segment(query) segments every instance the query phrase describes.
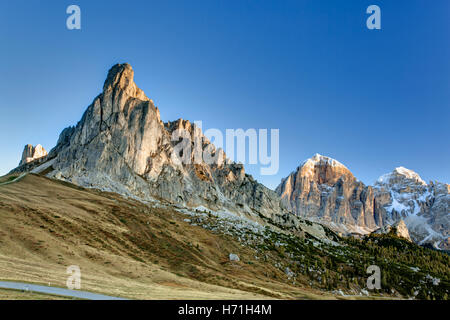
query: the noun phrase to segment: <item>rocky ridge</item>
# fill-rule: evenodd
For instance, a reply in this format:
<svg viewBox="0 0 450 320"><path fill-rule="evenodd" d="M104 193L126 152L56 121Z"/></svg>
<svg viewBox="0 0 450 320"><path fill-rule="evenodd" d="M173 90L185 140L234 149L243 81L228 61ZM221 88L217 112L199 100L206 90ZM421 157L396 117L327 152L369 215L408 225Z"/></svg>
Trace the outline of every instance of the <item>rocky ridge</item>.
<svg viewBox="0 0 450 320"><path fill-rule="evenodd" d="M134 72L130 64L117 64L110 69L102 91L87 109L76 126L64 129L60 135L56 147L51 150L44 164L16 168L12 171L29 171L38 172L46 170L47 176L67 181L81 186L102 189L149 201L156 198L191 207L206 206L212 210L225 209L240 215L250 216L257 220L262 217L271 218L275 215L287 212L276 193L256 181L245 172L243 165L231 162L221 149L217 150L196 126L189 121L181 119L164 123L156 106L134 82ZM175 146L180 142L171 138L177 130L184 130L190 137L193 152L189 155L176 154ZM198 146L203 150L208 150L215 160L210 163L196 161L195 157ZM185 162L175 161L186 157L191 159Z"/></svg>

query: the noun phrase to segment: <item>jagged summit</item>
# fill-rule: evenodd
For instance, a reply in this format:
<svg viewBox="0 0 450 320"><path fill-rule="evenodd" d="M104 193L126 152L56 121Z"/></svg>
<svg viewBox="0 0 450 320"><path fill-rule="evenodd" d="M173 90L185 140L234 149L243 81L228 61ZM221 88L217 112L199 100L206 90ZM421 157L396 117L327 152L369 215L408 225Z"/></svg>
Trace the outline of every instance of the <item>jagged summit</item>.
<svg viewBox="0 0 450 320"><path fill-rule="evenodd" d="M176 121L164 123L160 118L159 110L134 82L134 70L128 63L114 65L108 72L102 91L88 107L76 126L64 129L60 136L56 147L51 150L48 161L36 168L24 168L37 172L45 170L48 177L67 181L85 187L90 187L118 193L146 201L152 201L156 198L191 207L204 206L214 210L226 210L251 217L270 216L285 212L276 193L255 181L252 177L246 174L242 165L223 161L221 155L199 129L189 121L180 119ZM192 160L195 152L191 152L191 160L187 155L184 162L176 161L180 154L176 147L180 141L171 138L177 129L185 129L192 138L191 150L195 150L195 139L201 139L199 145L205 150L212 150L211 156L218 155L217 160L210 163Z"/></svg>
<svg viewBox="0 0 450 320"><path fill-rule="evenodd" d="M105 80L103 90L105 91L110 87L114 87L120 83L121 79L122 79L130 83L134 82L134 71L130 64L126 63L122 64L117 64L110 68L108 72L107 77Z"/></svg>
<svg viewBox="0 0 450 320"><path fill-rule="evenodd" d="M26 144L24 148L19 166L29 163L33 161L44 157L47 155L47 151L39 144L35 146L34 146L30 144Z"/></svg>
<svg viewBox="0 0 450 320"><path fill-rule="evenodd" d="M411 170L401 166L396 168L390 173L385 174L381 176L377 179L376 184L394 184L406 179L423 185L426 185L425 181L421 179L421 177L415 172Z"/></svg>
<svg viewBox="0 0 450 320"><path fill-rule="evenodd" d="M112 67L109 71L103 87L103 93L116 90L121 90L125 92L128 96L136 98L142 100L146 101L150 100L141 89L138 88L134 81L134 71L130 64L125 63L123 64L117 64Z"/></svg>

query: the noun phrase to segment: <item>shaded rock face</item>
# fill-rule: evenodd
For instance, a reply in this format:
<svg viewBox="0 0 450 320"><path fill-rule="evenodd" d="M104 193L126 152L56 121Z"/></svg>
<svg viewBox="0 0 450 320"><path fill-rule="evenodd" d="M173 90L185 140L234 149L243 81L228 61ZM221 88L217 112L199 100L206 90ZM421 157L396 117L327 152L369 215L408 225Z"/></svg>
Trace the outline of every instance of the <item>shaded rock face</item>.
<svg viewBox="0 0 450 320"><path fill-rule="evenodd" d="M420 244L430 243L436 247L448 249L450 226L450 204L449 185L441 183L434 183L426 184L417 173L402 167L397 168L392 172L381 176L373 186L366 186L357 180L347 168L335 160L318 155L306 161L294 172L281 182L276 190L286 205L296 214L327 225L336 231L348 234L357 233L367 233L383 227L389 227L402 220L408 228L411 239Z"/></svg>
<svg viewBox="0 0 450 320"><path fill-rule="evenodd" d="M317 154L311 158L307 160L285 179L281 183L276 190L286 205L296 214L310 219L319 221L346 233L349 232L366 231L378 227L379 217L375 216L373 210L374 199L373 188L365 186L362 182L358 181L346 167L337 161L328 157Z"/></svg>
<svg viewBox="0 0 450 320"><path fill-rule="evenodd" d="M225 209L254 216L262 215L268 217L284 211L279 198L276 193L253 180L252 176L246 175L242 165L229 162L222 150L217 150L194 124L182 119L165 123L161 121L159 110L154 104L133 81L134 73L129 64L117 64L109 72L102 93L95 98L76 126L64 129L59 138L57 145L50 153L53 163L53 170L48 176L69 181L82 186L98 188L144 199L159 198L190 206L204 205L214 209ZM191 137L193 150L195 141L200 141L201 148L211 150L213 155L220 155L215 162L208 164L203 162L195 163L193 151L192 160L189 164L178 163L172 158L177 141L172 141L172 132L183 128Z"/></svg>
<svg viewBox="0 0 450 320"><path fill-rule="evenodd" d="M44 157L47 156L47 151L39 144L35 146L33 146L29 144L27 144L24 148L19 166L32 162L36 160Z"/></svg>

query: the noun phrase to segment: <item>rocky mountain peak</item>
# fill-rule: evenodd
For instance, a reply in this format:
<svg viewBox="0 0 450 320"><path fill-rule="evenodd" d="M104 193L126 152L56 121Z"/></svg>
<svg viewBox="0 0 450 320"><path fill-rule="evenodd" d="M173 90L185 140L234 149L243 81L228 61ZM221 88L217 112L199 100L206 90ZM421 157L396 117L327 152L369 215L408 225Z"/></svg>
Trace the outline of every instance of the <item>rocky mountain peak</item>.
<svg viewBox="0 0 450 320"><path fill-rule="evenodd" d="M111 91L121 90L131 97L140 99L145 101L149 99L142 90L138 88L134 81L134 71L130 64L125 63L123 64L117 64L112 67L108 72L107 78L104 83L103 90L104 93Z"/></svg>
<svg viewBox="0 0 450 320"><path fill-rule="evenodd" d="M334 225L343 224L350 227L344 232L357 232L369 228L375 228L378 222L374 215L366 215L365 211L373 211L373 191L371 187L367 187L361 182L357 181L351 172L341 163L331 158L319 154L315 155L301 164L296 171L283 180L276 190L286 206L298 215L313 220L319 220L323 223Z"/></svg>
<svg viewBox="0 0 450 320"><path fill-rule="evenodd" d="M337 166L342 166L346 167L343 164L336 160L327 156L324 156L318 153L316 153L310 158L305 161L304 161L302 165L318 165Z"/></svg>
<svg viewBox="0 0 450 320"><path fill-rule="evenodd" d="M298 169L298 177L307 177L312 180L319 184L334 185L338 180L342 178L346 180L354 180L353 174L340 162L332 158L324 156L317 153L313 156L302 163L302 164Z"/></svg>
<svg viewBox="0 0 450 320"><path fill-rule="evenodd" d="M60 135L57 145L51 152L47 163L43 163L35 168L22 168L39 172L45 168L47 177L68 181L77 185L115 192L145 201L152 201L162 199L189 207L203 206L213 210L221 209L258 219L262 216L269 217L286 211L276 193L260 184L246 174L242 165L224 162L225 156L223 150L214 147L195 124L187 120L180 119L164 123L160 118L159 110L134 82L134 72L131 66L127 63L114 65L109 71L102 91L87 108L80 121L73 127L66 128ZM191 135L191 152L178 149L180 141L173 139L176 129L183 129ZM195 156L205 151L213 158L211 162L206 162Z"/></svg>
<svg viewBox="0 0 450 320"><path fill-rule="evenodd" d="M376 182L376 184L381 185L391 185L395 184L412 182L413 183L422 185L426 185L425 181L421 179L421 177L415 172L411 170L401 166L396 168L390 173L385 174L381 176Z"/></svg>
<svg viewBox="0 0 450 320"><path fill-rule="evenodd" d="M33 161L44 157L47 155L47 151L39 144L35 146L30 145L32 144L26 144L24 148L22 155L21 162L20 160L19 166L20 166Z"/></svg>

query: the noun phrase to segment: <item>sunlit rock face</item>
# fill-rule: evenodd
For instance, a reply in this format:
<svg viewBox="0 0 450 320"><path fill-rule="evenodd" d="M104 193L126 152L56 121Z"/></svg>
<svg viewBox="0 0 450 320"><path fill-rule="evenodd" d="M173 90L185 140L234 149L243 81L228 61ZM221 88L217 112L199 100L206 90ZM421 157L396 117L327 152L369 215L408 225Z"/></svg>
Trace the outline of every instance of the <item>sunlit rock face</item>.
<svg viewBox="0 0 450 320"><path fill-rule="evenodd" d="M357 232L366 233L378 226L378 222L373 210L374 196L372 188L366 186L355 178L351 172L341 163L328 157L317 154L305 161L278 186L276 190L288 207L296 214L314 220L318 220L342 232Z"/></svg>
<svg viewBox="0 0 450 320"><path fill-rule="evenodd" d="M36 160L44 157L47 156L47 151L39 144L35 146L30 145L32 144L27 144L24 148L19 166L29 163Z"/></svg>
<svg viewBox="0 0 450 320"><path fill-rule="evenodd" d="M294 213L300 216L323 223L342 233L368 233L382 227L390 226L402 220L408 228L411 239L417 243L424 244L429 243L436 247L449 250L450 206L449 185L441 183L425 183L417 173L403 167L398 167L392 172L381 176L376 182L374 186L366 186L355 178L347 168L336 160L318 154L304 162L296 170L283 180L276 190L285 204Z"/></svg>

